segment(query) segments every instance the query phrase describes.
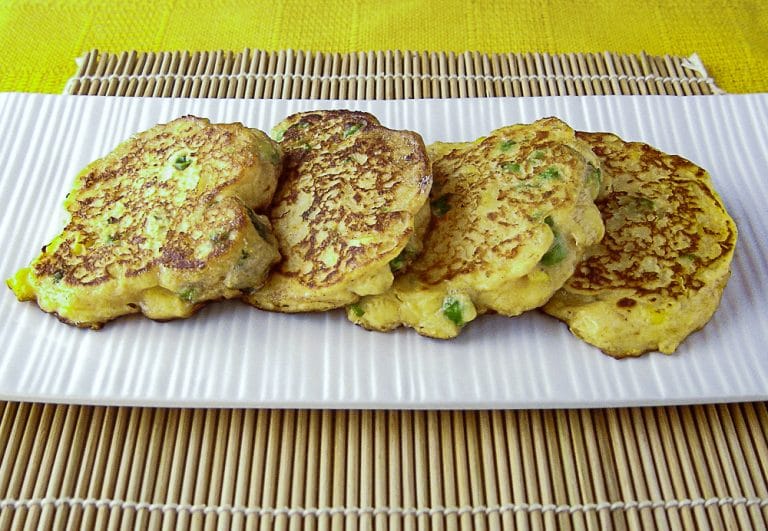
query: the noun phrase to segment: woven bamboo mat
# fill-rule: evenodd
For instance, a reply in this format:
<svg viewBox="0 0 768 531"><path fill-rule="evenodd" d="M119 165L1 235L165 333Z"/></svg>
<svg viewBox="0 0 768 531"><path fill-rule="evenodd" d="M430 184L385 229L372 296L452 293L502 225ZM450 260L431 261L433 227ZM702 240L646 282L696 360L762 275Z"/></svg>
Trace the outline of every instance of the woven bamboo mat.
<svg viewBox="0 0 768 531"><path fill-rule="evenodd" d="M305 529L764 529L768 523L768 406L760 403L617 409L520 411L365 411L130 408L0 402L0 529L58 528ZM695 58L602 55L460 55L386 52L346 55L248 51L240 53L87 54L66 92L77 94L287 98L392 98L574 94L712 94L720 91Z"/></svg>
<svg viewBox="0 0 768 531"><path fill-rule="evenodd" d="M662 94L693 95L721 93L695 53L692 57L604 54L519 54L441 53L386 51L343 54L297 51L271 52L247 49L240 52L174 52L152 53L127 52L112 54L91 51L81 58L79 71L67 84L65 92L69 94L194 97L352 99L393 99L461 97L618 94Z"/></svg>

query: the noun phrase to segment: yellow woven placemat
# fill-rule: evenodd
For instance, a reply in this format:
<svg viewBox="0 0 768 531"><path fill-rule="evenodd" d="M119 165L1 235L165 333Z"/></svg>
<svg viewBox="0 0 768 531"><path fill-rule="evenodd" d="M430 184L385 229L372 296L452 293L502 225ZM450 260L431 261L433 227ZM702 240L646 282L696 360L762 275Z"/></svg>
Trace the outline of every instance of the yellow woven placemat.
<svg viewBox="0 0 768 531"><path fill-rule="evenodd" d="M87 0L2 0L0 10L0 91L15 91L59 93L75 69L71 59L93 48L114 52L125 50L239 50L246 46L272 50L307 49L341 53L391 49L500 52L531 51L554 53L616 51L622 53L676 54L684 57L698 51L721 87L731 93L768 91L768 3L755 0L706 1L618 0L575 2L564 0L529 0L521 3L504 0L389 0L385 2L332 0L311 3L304 0L220 0L214 3L200 0Z"/></svg>
<svg viewBox="0 0 768 531"><path fill-rule="evenodd" d="M58 528L413 529L750 529L768 526L768 405L760 403L614 409L521 411L365 411L130 408L0 402L0 529ZM87 54L67 89L74 94L98 94L227 97L312 97L385 98L571 94L712 94L718 89L694 58L578 54L562 56L386 52L348 55L246 50L242 52Z"/></svg>

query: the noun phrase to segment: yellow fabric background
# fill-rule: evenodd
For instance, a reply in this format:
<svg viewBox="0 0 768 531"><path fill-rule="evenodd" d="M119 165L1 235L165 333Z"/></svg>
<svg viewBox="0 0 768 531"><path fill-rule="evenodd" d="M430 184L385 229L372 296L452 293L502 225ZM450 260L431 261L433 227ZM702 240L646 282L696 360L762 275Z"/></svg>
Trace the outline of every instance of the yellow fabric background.
<svg viewBox="0 0 768 531"><path fill-rule="evenodd" d="M61 92L67 79L76 73L75 58L92 49L111 52L181 50L297 49L342 52L385 49L502 52L614 52L686 55L697 52L719 86L729 92L768 92L768 3L764 0L605 1L531 0L526 1L458 0L427 1L409 0L256 1L236 0L144 0L140 1L70 0L0 0L0 91Z"/></svg>

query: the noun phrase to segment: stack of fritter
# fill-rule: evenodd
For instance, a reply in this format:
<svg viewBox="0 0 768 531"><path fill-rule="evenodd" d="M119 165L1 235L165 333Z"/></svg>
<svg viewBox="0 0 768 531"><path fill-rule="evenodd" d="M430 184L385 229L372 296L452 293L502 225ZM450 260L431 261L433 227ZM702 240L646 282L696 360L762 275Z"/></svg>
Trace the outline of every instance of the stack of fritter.
<svg viewBox="0 0 768 531"><path fill-rule="evenodd" d="M239 124L213 124L190 116L139 134L81 172L65 204L72 218L62 233L8 282L20 300L32 300L70 324L95 328L120 315L140 312L154 319L184 318L210 299L239 297L257 308L285 312L321 311L344 307L350 320L368 329L386 331L405 325L430 338L452 338L480 314L492 312L512 317L537 307L567 323L575 334L614 357L635 356L654 349L668 354L713 316L728 278L738 231L704 170L686 160L638 143L628 143L609 133L578 133L556 117L500 128L473 142L425 146L417 132L386 129L371 114L344 110L305 112L288 117L273 130L273 139Z"/></svg>

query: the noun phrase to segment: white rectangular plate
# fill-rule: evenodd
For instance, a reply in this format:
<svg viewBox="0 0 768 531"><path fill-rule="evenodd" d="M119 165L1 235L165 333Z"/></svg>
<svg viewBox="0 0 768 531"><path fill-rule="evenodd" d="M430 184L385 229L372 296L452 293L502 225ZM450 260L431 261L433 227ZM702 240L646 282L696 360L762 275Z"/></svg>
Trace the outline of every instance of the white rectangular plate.
<svg viewBox="0 0 768 531"><path fill-rule="evenodd" d="M0 399L114 405L237 407L381 408L525 408L627 406L758 400L768 399L768 176L768 94L690 97L652 96L507 98L404 101L340 101L165 99L0 94L0 192L3 204L0 233L5 248L0 263L3 280L25 264L60 230L65 216L61 204L76 173L90 161L105 154L131 134L188 113L220 121L236 121L267 130L292 111L326 108L347 108L371 111L388 127L418 130L427 142L471 140L499 126L555 115L580 130L614 132L627 140L645 141L669 153L679 154L707 168L740 230L732 277L716 315L705 328L689 337L672 357L654 353L638 359L613 360L572 336L563 324L536 311L514 319L486 315L471 323L460 337L451 341L428 340L405 328L388 334L367 332L349 323L340 311L321 314L285 315L259 311L234 301L212 304L192 318L163 324L135 317L119 319L97 332L68 327L29 303L18 303L9 289L0 288Z"/></svg>

